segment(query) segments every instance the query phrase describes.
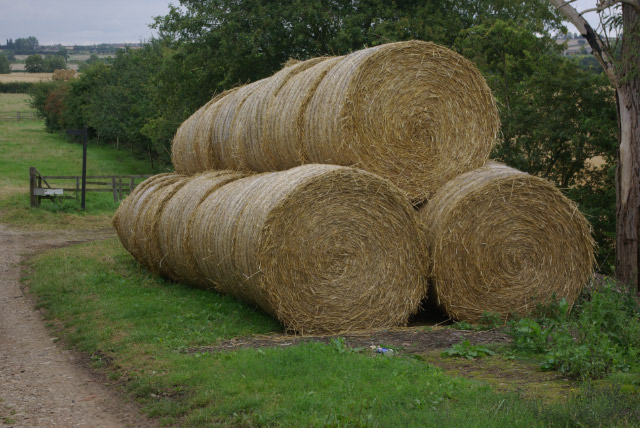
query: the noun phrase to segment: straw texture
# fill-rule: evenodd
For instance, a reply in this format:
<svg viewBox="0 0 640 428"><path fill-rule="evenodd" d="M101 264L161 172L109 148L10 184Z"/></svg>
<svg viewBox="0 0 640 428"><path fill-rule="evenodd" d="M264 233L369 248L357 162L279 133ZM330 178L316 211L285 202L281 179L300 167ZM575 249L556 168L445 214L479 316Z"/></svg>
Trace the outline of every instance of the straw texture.
<svg viewBox="0 0 640 428"><path fill-rule="evenodd" d="M164 275L176 280L198 286L206 284L205 280L200 276L192 250L193 244L192 239L199 239L199 236L193 237L191 229L195 211L205 198L224 185L244 176L244 174L230 171L214 171L193 176L188 179L185 185L178 190L166 203L160 219L160 227L159 240L162 253L162 259L159 265L160 272Z"/></svg>
<svg viewBox="0 0 640 428"><path fill-rule="evenodd" d="M398 186L414 201L426 200L444 183L455 176L484 164L495 142L499 126L499 119L494 100L484 79L475 66L455 52L429 42L412 41L388 44L366 49L341 57L315 59L294 64L267 78L239 88L197 112L180 127L173 144L173 162L178 172L194 172L206 164L221 169L245 169L259 172L284 169L307 163L318 163L356 166L388 179ZM206 143L206 138L195 137L195 128L211 133L209 160L198 159L205 151L191 147Z"/></svg>
<svg viewBox="0 0 640 428"><path fill-rule="evenodd" d="M461 175L445 184L419 213L424 228L432 263L432 286L439 304L456 320L479 321L485 312L499 313L505 318L513 315L527 315L540 303L548 302L553 298L565 298L571 305L593 273L594 259L593 251L594 243L589 225L574 203L565 197L550 182L491 161L485 166Z"/></svg>
<svg viewBox="0 0 640 428"><path fill-rule="evenodd" d="M188 177L177 174L139 186L119 208L113 223L124 246L147 266L168 276L232 295L262 308L279 319L288 330L304 333L321 333L404 325L417 310L426 293L426 257L415 213L404 194L389 182L367 172L351 168L327 165L306 165L285 171L246 176L228 171L220 171ZM152 225L140 228L143 223Z"/></svg>

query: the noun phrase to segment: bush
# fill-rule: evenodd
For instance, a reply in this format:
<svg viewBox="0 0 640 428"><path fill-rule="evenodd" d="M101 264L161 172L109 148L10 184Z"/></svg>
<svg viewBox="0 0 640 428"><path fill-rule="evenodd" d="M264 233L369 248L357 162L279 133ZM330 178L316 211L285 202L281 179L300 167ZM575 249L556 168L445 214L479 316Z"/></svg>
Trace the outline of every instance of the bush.
<svg viewBox="0 0 640 428"><path fill-rule="evenodd" d="M36 111L39 117L44 118L47 130L51 131L63 129L64 125L63 115L65 110L64 99L68 89L68 83L63 81L46 81L33 84L28 93L31 99L29 103Z"/></svg>
<svg viewBox="0 0 640 428"><path fill-rule="evenodd" d="M29 93L34 84L35 83L29 82L5 82L7 83L0 82L0 93Z"/></svg>
<svg viewBox="0 0 640 428"><path fill-rule="evenodd" d="M521 319L510 323L509 331L513 339L513 345L516 350L526 353L542 354L544 358L541 368L557 370L572 378L591 379L600 378L611 372L626 371L639 364L640 350L640 306L630 290L618 288L612 280L607 280L599 287L592 288L583 294L570 314L567 302L561 301L543 308L539 313L537 319Z"/></svg>

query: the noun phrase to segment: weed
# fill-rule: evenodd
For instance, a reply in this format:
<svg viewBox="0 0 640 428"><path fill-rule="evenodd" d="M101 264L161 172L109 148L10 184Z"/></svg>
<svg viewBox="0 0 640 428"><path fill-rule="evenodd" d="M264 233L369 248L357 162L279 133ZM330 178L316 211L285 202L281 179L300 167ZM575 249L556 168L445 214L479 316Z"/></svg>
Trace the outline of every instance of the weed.
<svg viewBox="0 0 640 428"><path fill-rule="evenodd" d="M441 355L444 357L458 357L462 358L471 359L479 358L485 356L491 356L496 354L486 347L479 345L472 345L468 339L460 343L456 344L442 352Z"/></svg>
<svg viewBox="0 0 640 428"><path fill-rule="evenodd" d="M571 314L567 302L562 300L540 308L537 312L538 319L525 318L510 323L509 332L513 338L513 346L518 352L539 354L543 356L542 368L557 370L572 378L589 379L600 378L613 371L628 371L633 365L637 365L640 352L640 307L629 291L619 289L609 280L599 289L581 297Z"/></svg>

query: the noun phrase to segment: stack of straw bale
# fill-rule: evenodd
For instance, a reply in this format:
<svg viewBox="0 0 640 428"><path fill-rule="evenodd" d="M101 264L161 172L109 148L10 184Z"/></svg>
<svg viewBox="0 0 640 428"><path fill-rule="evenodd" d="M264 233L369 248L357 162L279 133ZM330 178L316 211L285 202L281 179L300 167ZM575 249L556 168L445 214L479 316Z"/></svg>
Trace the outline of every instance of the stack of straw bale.
<svg viewBox="0 0 640 428"><path fill-rule="evenodd" d="M288 329L308 334L402 325L417 311L427 289L425 278L430 275L434 299L454 319L477 321L487 312L508 316L526 314L553 297L573 302L592 273L594 258L590 226L574 205L547 181L487 160L500 127L495 103L483 77L471 63L454 52L431 43L414 41L383 45L341 56L289 62L274 76L220 94L182 123L173 141L172 156L177 174L159 174L140 185L121 205L113 221L124 247L153 271L177 280L226 293L258 306L279 319ZM417 213L408 202L423 206Z"/></svg>
<svg viewBox="0 0 640 428"><path fill-rule="evenodd" d="M478 322L485 313L495 313L507 317L513 315L527 315L539 304L563 298L572 304L592 274L594 259L590 226L574 204L549 182L495 162L490 162L485 166L461 175L445 184L419 213L425 232L430 254L432 295L452 318Z"/></svg>
<svg viewBox="0 0 640 428"><path fill-rule="evenodd" d="M271 77L223 93L204 106L183 123L174 138L172 150L173 162L177 172L188 174L213 169L249 170L258 172L281 170L308 163L320 163L355 166L389 179L415 201L427 200L445 181L487 162L499 129L499 118L493 97L483 77L473 64L449 49L428 42L410 41L377 46L340 57L316 58L288 66Z"/></svg>
<svg viewBox="0 0 640 428"><path fill-rule="evenodd" d="M220 171L191 176L172 174L153 177L138 187L119 208L113 222L123 245L151 270L207 288L212 288L258 306L279 319L288 329L303 333L322 333L403 325L418 308L426 293L424 248L420 229L413 209L403 193L387 181L367 172L347 167L310 164L285 171L245 176L234 171Z"/></svg>

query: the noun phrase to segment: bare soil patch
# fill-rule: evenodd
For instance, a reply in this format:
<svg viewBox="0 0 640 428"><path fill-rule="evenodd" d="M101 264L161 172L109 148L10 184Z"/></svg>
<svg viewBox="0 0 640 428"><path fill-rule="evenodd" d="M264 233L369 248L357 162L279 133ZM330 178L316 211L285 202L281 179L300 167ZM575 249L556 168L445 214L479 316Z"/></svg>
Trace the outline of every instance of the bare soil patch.
<svg viewBox="0 0 640 428"><path fill-rule="evenodd" d="M392 349L396 352L408 354L419 354L440 349L444 349L468 339L472 344L505 343L510 341L510 337L500 330L480 331L475 332L450 329L452 328L419 326L413 327L347 333L340 335L317 335L301 336L281 334L267 335L260 335L231 339L212 346L206 346L189 349L188 352L217 352L248 348L275 347L285 347L301 343L315 342L330 343L333 338L339 337L343 339L346 346L350 348L373 348L380 347Z"/></svg>

